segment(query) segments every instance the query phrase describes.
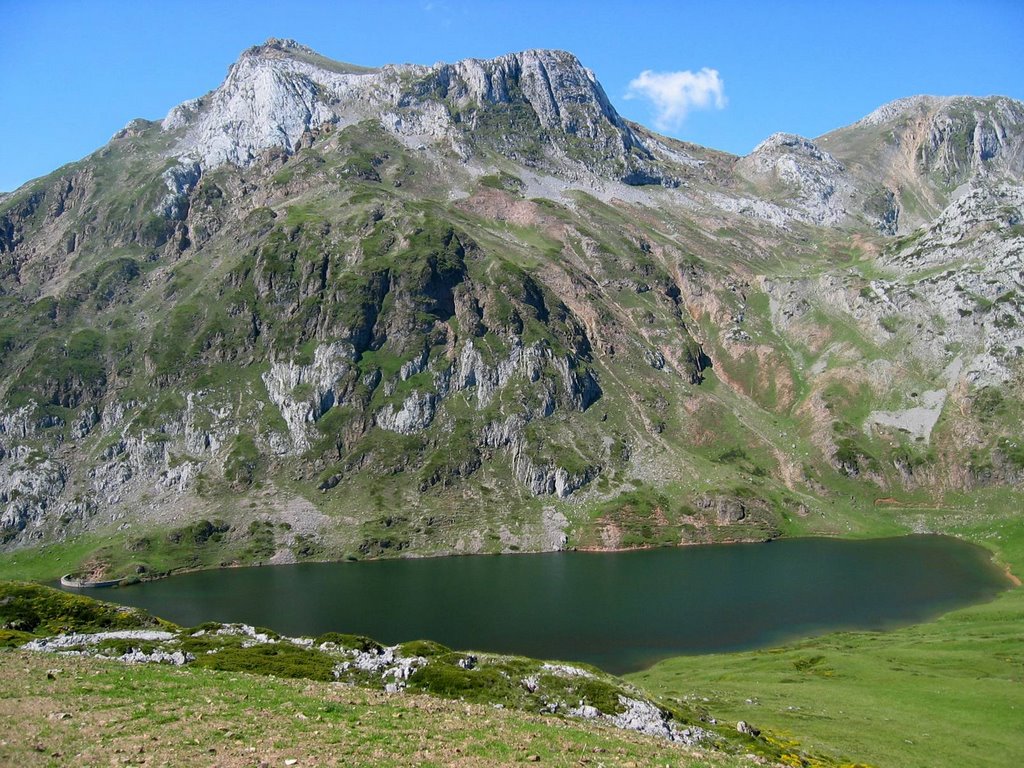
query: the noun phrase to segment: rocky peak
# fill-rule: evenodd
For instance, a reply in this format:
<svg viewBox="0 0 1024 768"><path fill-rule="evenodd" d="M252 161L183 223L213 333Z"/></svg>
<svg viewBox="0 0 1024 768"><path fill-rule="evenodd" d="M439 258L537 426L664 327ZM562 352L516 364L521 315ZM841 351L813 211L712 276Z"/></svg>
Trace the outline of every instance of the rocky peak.
<svg viewBox="0 0 1024 768"><path fill-rule="evenodd" d="M337 121L338 117L331 104L332 98L346 91L359 75L330 72L305 59L283 54L306 53L309 49L281 41L270 41L263 45L248 49L230 69L224 82L214 91L199 99L188 101L172 109L162 123L165 130L187 129L174 154L195 157L206 170L228 162L244 167L254 161L262 151L271 147L280 147L290 152L304 131Z"/></svg>
<svg viewBox="0 0 1024 768"><path fill-rule="evenodd" d="M1024 171L1024 103L1007 97L931 96L913 96L885 104L854 124L821 137L820 142L832 149L837 156L858 149L858 138L881 130L876 151L887 151L912 161L919 174L930 174L940 187L954 188L979 176L1007 173L1018 178Z"/></svg>
<svg viewBox="0 0 1024 768"><path fill-rule="evenodd" d="M923 163L932 163L955 178L954 171L984 173L1004 171L1019 177L1024 169L1024 104L1008 98L979 99L964 97L953 97L933 115L928 136L920 156Z"/></svg>
<svg viewBox="0 0 1024 768"><path fill-rule="evenodd" d="M930 222L968 188L997 184L1004 179L1018 184L1024 169L1024 104L1006 97L915 96L886 103L856 123L821 136L814 142L844 164L858 189L856 204L850 207L887 234L906 233Z"/></svg>
<svg viewBox="0 0 1024 768"><path fill-rule="evenodd" d="M643 179L658 176L647 165L651 156L639 138L615 110L595 76L570 53L535 49L487 60L469 59L452 64L388 66L375 71L334 62L291 40L273 39L245 51L231 69L222 85L204 97L180 104L169 112L162 125L166 131L183 131L173 155L198 162L205 171L224 163L248 166L272 146L291 152L303 134L329 124L345 125L374 118L393 134L418 142L441 143L464 155L472 152L472 145L487 146L522 160L523 154L506 145L510 132L529 144L539 165L552 151L559 160L584 160L588 169L625 178L642 170ZM521 121L510 130L507 118L510 112ZM483 130L490 114L493 131Z"/></svg>
<svg viewBox="0 0 1024 768"><path fill-rule="evenodd" d="M950 99L926 95L915 95L894 100L877 108L853 125L883 125L904 119L915 114L925 115L939 104Z"/></svg>
<svg viewBox="0 0 1024 768"><path fill-rule="evenodd" d="M273 58L283 56L287 56L298 53L316 56L318 54L312 49L299 43L293 39L287 38L278 38L270 37L262 44L250 47L243 52L241 57L268 57Z"/></svg>
<svg viewBox="0 0 1024 768"><path fill-rule="evenodd" d="M451 65L442 65L438 70L439 79L450 89L449 95L462 105L470 103L510 103L521 100L529 104L536 113L541 125L548 130L559 130L588 139L602 139L609 126L617 129L625 148L643 145L615 110L593 72L583 66L573 54L556 50L532 49L526 51L504 55L491 60L467 59Z"/></svg>
<svg viewBox="0 0 1024 768"><path fill-rule="evenodd" d="M846 203L852 191L852 185L844 166L829 153L807 138L787 133L775 133L759 144L752 152L737 163L737 171L747 179L781 193L797 210L801 218L816 223L838 224L847 214Z"/></svg>
<svg viewBox="0 0 1024 768"><path fill-rule="evenodd" d="M781 132L773 134L759 144L754 149L744 160L746 166L767 172L772 171L780 172L785 167L800 164L816 164L830 167L838 172L843 170L843 165L812 141L799 135Z"/></svg>

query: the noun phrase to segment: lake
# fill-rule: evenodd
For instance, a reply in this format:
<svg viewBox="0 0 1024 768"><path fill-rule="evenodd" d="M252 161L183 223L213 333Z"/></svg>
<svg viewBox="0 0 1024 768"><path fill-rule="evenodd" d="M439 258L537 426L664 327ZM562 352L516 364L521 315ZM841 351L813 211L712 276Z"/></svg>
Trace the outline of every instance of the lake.
<svg viewBox="0 0 1024 768"><path fill-rule="evenodd" d="M104 599L141 608L188 627L205 621L245 622L289 635L315 635L330 631L364 634L388 644L425 637L459 649L516 653L540 658L585 661L617 674L638 670L668 656L749 649L839 629L883 630L925 620L952 609L992 598L1010 584L983 548L941 535L853 541L817 538L783 540L762 544L713 545L610 553L573 552L305 564L201 571L123 588L89 592Z"/></svg>

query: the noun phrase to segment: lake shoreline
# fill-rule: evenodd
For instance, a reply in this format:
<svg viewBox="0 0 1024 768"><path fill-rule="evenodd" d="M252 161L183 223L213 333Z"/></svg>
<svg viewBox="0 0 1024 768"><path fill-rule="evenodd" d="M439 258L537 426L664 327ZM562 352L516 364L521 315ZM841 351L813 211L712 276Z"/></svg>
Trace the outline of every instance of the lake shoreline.
<svg viewBox="0 0 1024 768"><path fill-rule="evenodd" d="M432 554L409 553L393 557L375 557L352 559L347 557L303 560L298 562L269 562L243 563L239 562L215 565L178 568L152 575L134 574L108 580L86 581L74 579L73 572L61 576L57 582L41 581L52 586L78 590L118 588L165 580L177 576L195 573L250 568L275 568L306 564L335 564L427 560L476 557L502 557L576 552L588 554L618 554L649 551L752 544L820 539L834 541L879 541L915 536L936 536L950 538L988 550L993 565L1001 570L1013 587L1021 587L1024 582L1012 571L1011 566L1002 562L997 553L979 543L951 533L920 533L908 532L903 534L866 537L822 534L774 537L761 539L733 539L711 542L682 542L675 544L645 544L628 547L597 547L593 546L496 552L451 552Z"/></svg>
<svg viewBox="0 0 1024 768"><path fill-rule="evenodd" d="M533 553L533 558L487 557L380 558L345 567L338 561L294 564L289 568L233 567L178 572L179 579L156 579L109 592L102 599L142 608L187 627L214 620L270 627L282 634L301 636L340 631L365 635L390 643L423 636L447 645L542 658L573 658L613 671L646 668L649 659L750 649L839 630L883 631L907 624L925 622L950 610L990 599L1013 586L1002 567L992 562L990 550L950 536L914 534L908 536L845 540L837 537L802 537L774 540L772 547L736 544L632 548L620 552L573 550Z"/></svg>

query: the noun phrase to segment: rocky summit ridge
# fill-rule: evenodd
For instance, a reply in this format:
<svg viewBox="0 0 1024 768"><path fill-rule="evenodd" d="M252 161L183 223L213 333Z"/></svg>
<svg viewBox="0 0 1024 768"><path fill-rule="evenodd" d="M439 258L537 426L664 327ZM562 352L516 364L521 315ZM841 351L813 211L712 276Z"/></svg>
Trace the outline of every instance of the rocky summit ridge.
<svg viewBox="0 0 1024 768"><path fill-rule="evenodd" d="M972 504L979 493L1019 493L1024 468L1019 436L1024 316L1024 104L1004 97L916 97L887 104L857 123L814 139L775 133L742 158L663 137L620 117L593 73L567 52L536 50L446 64L365 68L334 62L293 41L272 39L243 53L217 89L171 109L161 122L134 120L98 151L0 199L0 537L7 550L92 536L100 543L74 567L93 575L154 574L174 567L395 555L622 547L773 537L788 531L847 531L880 503Z"/></svg>
<svg viewBox="0 0 1024 768"><path fill-rule="evenodd" d="M184 131L171 153L187 165L196 161L201 168L214 168L226 162L245 167L271 146L294 152L304 133L328 126L342 128L368 118L378 119L387 131L412 148L426 141L465 157L473 137L514 142L515 136L481 136L480 113L489 108L507 106L526 107L525 118L555 138L554 145L568 155L571 150L558 141L565 135L587 144L588 153L603 153L605 162L620 162L623 174L634 172L629 153L650 157L644 145L614 109L596 78L569 52L533 49L488 60L466 59L453 64L388 66L374 70L335 65L296 41L271 39L266 44L248 49L230 69L224 83L206 96L174 107L161 123L165 131Z"/></svg>

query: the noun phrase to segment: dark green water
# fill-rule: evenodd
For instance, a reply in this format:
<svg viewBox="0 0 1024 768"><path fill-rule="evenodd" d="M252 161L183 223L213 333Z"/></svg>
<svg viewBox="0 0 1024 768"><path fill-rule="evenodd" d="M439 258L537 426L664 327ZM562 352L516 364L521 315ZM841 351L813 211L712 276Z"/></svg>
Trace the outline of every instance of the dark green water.
<svg viewBox="0 0 1024 768"><path fill-rule="evenodd" d="M983 549L948 537L910 536L868 541L797 539L762 544L707 546L615 553L559 553L505 556L482 556L230 569L192 573L129 587L94 592L105 599L144 608L187 627L209 620L250 623L291 635L313 635L330 631L365 634L387 643L427 637L455 648L517 653L542 658L587 661L614 673L630 672L672 655L750 649L836 629L885 629L926 619L954 608L991 598L1009 584Z"/></svg>

